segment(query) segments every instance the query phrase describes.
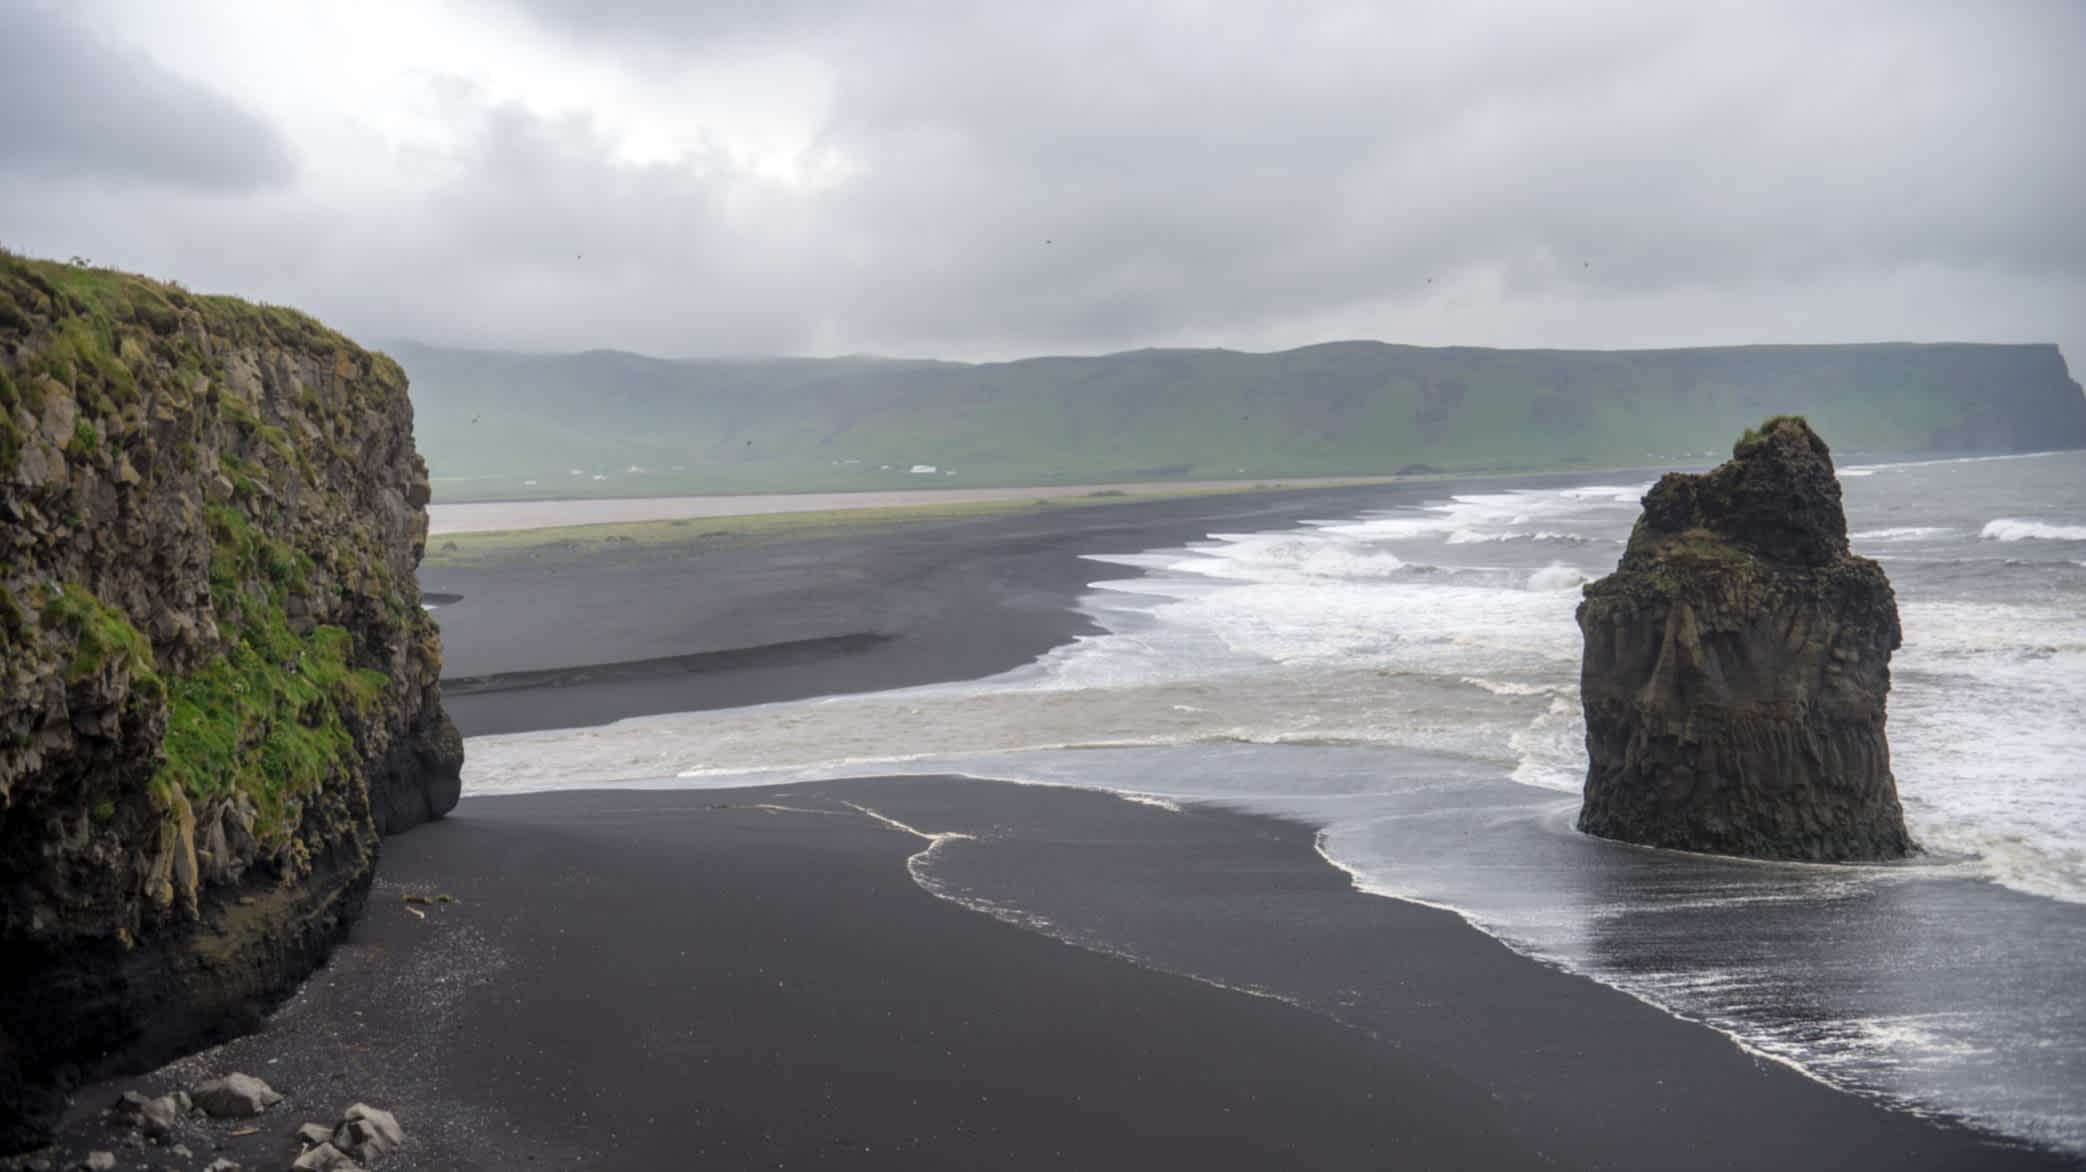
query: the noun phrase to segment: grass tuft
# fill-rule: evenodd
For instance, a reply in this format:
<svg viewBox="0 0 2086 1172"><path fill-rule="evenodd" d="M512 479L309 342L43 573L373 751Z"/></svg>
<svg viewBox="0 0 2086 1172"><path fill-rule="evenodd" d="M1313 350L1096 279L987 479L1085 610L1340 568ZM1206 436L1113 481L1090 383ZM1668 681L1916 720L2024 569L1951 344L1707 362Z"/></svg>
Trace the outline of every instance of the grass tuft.
<svg viewBox="0 0 2086 1172"><path fill-rule="evenodd" d="M353 667L353 637L341 626L320 625L302 636L290 627L284 610L288 598L305 592L313 564L307 555L253 527L235 507L215 506L207 514L213 541L210 572L213 603L220 620L236 633L225 656L171 684L164 761L153 782L164 800L177 791L196 803L237 791L251 798L257 813L255 835L265 848L284 846L295 829L302 799L318 791L332 774L358 765L353 728L370 715L389 682L385 673Z"/></svg>
<svg viewBox="0 0 2086 1172"><path fill-rule="evenodd" d="M54 594L47 593L40 612L43 628L72 636L75 648L64 675L68 685L102 674L112 667L128 673L140 691L156 697L165 692L150 641L133 626L126 615L77 583L66 583Z"/></svg>

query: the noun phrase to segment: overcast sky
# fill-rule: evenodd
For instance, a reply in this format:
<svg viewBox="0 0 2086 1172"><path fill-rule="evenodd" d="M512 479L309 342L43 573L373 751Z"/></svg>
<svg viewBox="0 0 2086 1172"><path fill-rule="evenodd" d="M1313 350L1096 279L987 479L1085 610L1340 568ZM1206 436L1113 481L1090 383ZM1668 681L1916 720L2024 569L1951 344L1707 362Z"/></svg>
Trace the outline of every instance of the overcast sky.
<svg viewBox="0 0 2086 1172"><path fill-rule="evenodd" d="M984 359L1179 344L1271 349L1354 336L1412 343L1610 348L1785 341L1929 340L2056 341L2086 367L2086 5L2069 0L1769 4L1276 2L661 0L0 0L0 244L31 254L91 260L308 310L359 337L540 350L615 347L662 355L875 353Z"/></svg>

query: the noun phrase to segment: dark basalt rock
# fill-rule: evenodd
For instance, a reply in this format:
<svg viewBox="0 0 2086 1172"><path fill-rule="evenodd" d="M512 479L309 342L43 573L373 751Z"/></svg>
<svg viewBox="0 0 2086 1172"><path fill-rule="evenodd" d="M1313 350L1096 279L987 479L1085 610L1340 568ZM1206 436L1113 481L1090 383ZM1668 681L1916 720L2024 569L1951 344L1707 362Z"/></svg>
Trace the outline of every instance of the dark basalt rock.
<svg viewBox="0 0 2086 1172"><path fill-rule="evenodd" d="M1589 834L1653 846L1763 858L1840 861L1892 859L1917 850L1904 826L1884 732L1890 656L1902 640L1893 591L1880 565L1850 553L1840 491L1827 446L1802 419L1781 416L1739 441L1732 460L1705 475L1667 474L1652 490L1616 573L1587 586L1577 616L1585 643L1581 680L1590 765L1578 827Z"/></svg>
<svg viewBox="0 0 2086 1172"><path fill-rule="evenodd" d="M440 638L418 599L415 571L425 543L428 486L402 370L306 317L112 272L0 255L0 1153L36 1146L74 1084L149 1066L248 1029L322 961L361 909L373 877L380 837L445 814L458 798L462 745L440 702Z"/></svg>

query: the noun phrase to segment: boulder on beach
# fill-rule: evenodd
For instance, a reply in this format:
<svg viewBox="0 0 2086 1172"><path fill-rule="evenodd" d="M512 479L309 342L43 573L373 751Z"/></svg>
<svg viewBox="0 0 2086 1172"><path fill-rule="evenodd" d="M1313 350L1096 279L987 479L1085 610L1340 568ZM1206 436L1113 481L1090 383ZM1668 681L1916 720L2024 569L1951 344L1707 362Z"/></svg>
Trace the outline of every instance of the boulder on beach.
<svg viewBox="0 0 2086 1172"><path fill-rule="evenodd" d="M291 1165L292 1172L362 1172L362 1166L330 1143L321 1143L302 1152Z"/></svg>
<svg viewBox="0 0 2086 1172"><path fill-rule="evenodd" d="M281 1101L283 1097L258 1078L235 1072L224 1077L206 1082L196 1087L190 1094L194 1104L207 1115L220 1118L241 1118L254 1116Z"/></svg>
<svg viewBox="0 0 2086 1172"><path fill-rule="evenodd" d="M1890 656L1902 641L1894 594L1880 565L1850 552L1840 488L1826 443L1799 417L1777 417L1741 438L1730 461L1703 475L1666 474L1651 491L1617 571L1587 586L1576 616L1585 640L1581 675L1589 766L1578 827L1591 834L1645 845L1761 858L1843 861L1897 859L1917 849L1904 826L1884 733Z"/></svg>
<svg viewBox="0 0 2086 1172"><path fill-rule="evenodd" d="M332 1139L334 1144L357 1159L366 1162L391 1152L405 1141L405 1133L392 1113L357 1102L347 1109Z"/></svg>
<svg viewBox="0 0 2086 1172"><path fill-rule="evenodd" d="M136 1091L125 1091L111 1111L116 1118L130 1122L146 1135L155 1138L167 1136L175 1130L186 1110L183 1104L186 1097L172 1094L155 1098L148 1097Z"/></svg>
<svg viewBox="0 0 2086 1172"><path fill-rule="evenodd" d="M397 1150L406 1140L405 1132L392 1113L358 1102L346 1109L337 1124L306 1123L297 1130L296 1137L303 1150L295 1167L299 1169L322 1169L341 1172L368 1164Z"/></svg>

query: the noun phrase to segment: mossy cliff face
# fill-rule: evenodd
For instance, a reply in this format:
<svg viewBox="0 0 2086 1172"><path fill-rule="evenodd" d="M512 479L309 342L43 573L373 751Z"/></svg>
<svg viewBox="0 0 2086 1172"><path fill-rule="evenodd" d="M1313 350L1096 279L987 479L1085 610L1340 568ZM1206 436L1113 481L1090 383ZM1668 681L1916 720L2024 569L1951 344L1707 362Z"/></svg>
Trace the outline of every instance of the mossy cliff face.
<svg viewBox="0 0 2086 1172"><path fill-rule="evenodd" d="M1890 657L1902 639L1894 596L1880 565L1849 552L1840 491L1826 444L1802 420L1784 417L1746 434L1729 462L1704 475L1668 474L1651 490L1617 572L1588 586L1577 616L1585 641L1581 680L1590 764L1578 827L1595 835L1654 846L1766 858L1868 861L1901 857L1915 848L1904 827L1884 734Z"/></svg>
<svg viewBox="0 0 2086 1172"><path fill-rule="evenodd" d="M0 1152L31 1141L69 1083L106 1070L154 1062L247 1027L318 962L361 907L382 835L442 814L456 802L462 745L439 705L439 638L418 601L415 571L426 534L427 473L414 447L405 378L394 363L293 312L200 295L128 275L0 256L0 958Z"/></svg>

